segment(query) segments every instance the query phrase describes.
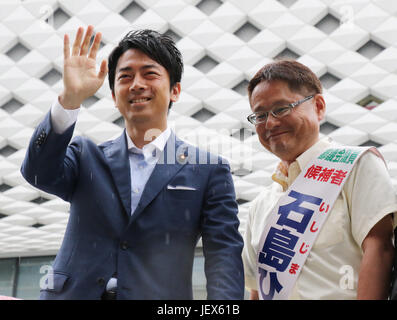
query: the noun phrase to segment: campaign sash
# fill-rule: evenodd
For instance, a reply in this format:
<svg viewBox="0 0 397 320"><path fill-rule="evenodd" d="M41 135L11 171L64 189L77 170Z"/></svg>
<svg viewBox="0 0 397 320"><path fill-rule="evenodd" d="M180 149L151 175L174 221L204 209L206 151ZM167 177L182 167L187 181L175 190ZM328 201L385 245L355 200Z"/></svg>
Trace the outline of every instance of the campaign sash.
<svg viewBox="0 0 397 320"><path fill-rule="evenodd" d="M356 162L370 147L342 147L330 147L313 159L308 164L280 199L272 210L269 216L261 238L257 259L258 269L257 278L259 298L265 300L279 300L288 299L312 247L325 221ZM380 155L374 147L373 152Z"/></svg>

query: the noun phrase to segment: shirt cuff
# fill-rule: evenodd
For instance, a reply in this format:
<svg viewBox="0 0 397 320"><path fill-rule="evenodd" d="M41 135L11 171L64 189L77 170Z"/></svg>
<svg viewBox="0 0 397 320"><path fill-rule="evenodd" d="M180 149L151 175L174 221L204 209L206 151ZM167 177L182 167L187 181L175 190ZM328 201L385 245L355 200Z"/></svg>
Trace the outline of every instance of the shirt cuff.
<svg viewBox="0 0 397 320"><path fill-rule="evenodd" d="M245 274L245 288L248 290L256 290L258 291L257 281L256 278L252 277L252 276Z"/></svg>
<svg viewBox="0 0 397 320"><path fill-rule="evenodd" d="M63 108L61 104L59 103L59 99L57 96L57 98L54 102L51 108L51 123L54 130L57 134L61 134L63 133L72 125L77 121L77 117L80 110L80 107L77 109L70 110Z"/></svg>

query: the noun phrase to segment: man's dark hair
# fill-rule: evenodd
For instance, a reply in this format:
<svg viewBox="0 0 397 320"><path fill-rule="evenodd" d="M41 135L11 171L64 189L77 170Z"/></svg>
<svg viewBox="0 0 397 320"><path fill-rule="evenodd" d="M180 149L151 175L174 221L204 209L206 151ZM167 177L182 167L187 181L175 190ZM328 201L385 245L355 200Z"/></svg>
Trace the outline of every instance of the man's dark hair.
<svg viewBox="0 0 397 320"><path fill-rule="evenodd" d="M286 82L291 91L306 94L322 94L322 86L320 81L316 75L306 66L294 60L280 60L268 64L261 68L250 81L248 87L248 94L250 99L255 86L262 82L269 82L277 80Z"/></svg>
<svg viewBox="0 0 397 320"><path fill-rule="evenodd" d="M138 49L152 59L164 67L168 72L170 79L170 91L176 83L181 81L183 70L183 63L182 56L171 37L153 30L145 29L141 30L131 31L125 35L109 55L108 62L108 77L110 89L114 93L115 74L118 61L121 55L130 49ZM170 108L172 103L170 102Z"/></svg>

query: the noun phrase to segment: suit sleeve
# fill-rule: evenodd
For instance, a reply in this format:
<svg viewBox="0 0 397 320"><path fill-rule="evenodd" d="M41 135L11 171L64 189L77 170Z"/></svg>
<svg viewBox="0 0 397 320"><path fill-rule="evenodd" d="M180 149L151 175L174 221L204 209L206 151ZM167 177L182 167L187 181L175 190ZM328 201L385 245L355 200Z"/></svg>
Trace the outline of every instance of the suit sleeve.
<svg viewBox="0 0 397 320"><path fill-rule="evenodd" d="M235 193L229 165L227 164L219 164L217 165L211 165L211 171L207 186L205 203L203 209L202 234L203 248L205 259L205 272L207 280L207 299L211 300L216 299L229 299L236 300L244 298L244 275L241 255L243 246L243 240L238 230L239 224L239 220L237 216L238 210L238 206L235 197Z"/></svg>
<svg viewBox="0 0 397 320"><path fill-rule="evenodd" d="M78 143L68 146L73 134L74 124L61 134L57 134L53 129L51 123L51 112L48 112L44 119L35 130L31 139L23 162L21 168L21 172L26 181L35 187L46 192L57 195L65 201L69 201L72 195L72 191L78 174L78 157L75 155L79 153Z"/></svg>

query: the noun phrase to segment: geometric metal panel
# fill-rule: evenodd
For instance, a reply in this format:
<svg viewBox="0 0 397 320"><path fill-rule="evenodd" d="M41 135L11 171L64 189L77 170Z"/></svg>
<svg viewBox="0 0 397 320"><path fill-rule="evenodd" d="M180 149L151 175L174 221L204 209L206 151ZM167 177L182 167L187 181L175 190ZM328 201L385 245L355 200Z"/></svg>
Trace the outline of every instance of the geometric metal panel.
<svg viewBox="0 0 397 320"><path fill-rule="evenodd" d="M355 11L352 21L348 21L335 1L277 0L262 1L258 0L182 0L170 1L148 0L79 1L61 0L7 1L0 5L0 234L17 237L13 243L0 243L0 257L39 255L43 252L56 254L62 240L68 217L69 203L37 190L26 183L19 171L33 129L45 115L62 89L63 35L68 33L72 42L76 28L94 22L95 32L102 32L103 38L98 55L106 58L119 38L131 30L144 27L151 27L170 36L181 50L185 64L181 95L169 113L169 120L175 124L176 135L188 132L189 141L198 141L197 136L209 138L201 147L218 147L220 155L229 158L237 195L242 233L250 203L265 185L269 184L278 159L263 148L246 118L251 112L247 94L248 80L266 63L281 58L298 59L311 68L320 77L327 106L325 118L320 127L321 133L343 143L374 145L385 151L390 174L397 192L397 46L397 7L394 1L376 1L364 0L348 2ZM107 81L93 97L85 100L76 125L76 134L83 134L98 143L120 134L124 127L124 121L114 104ZM51 6L52 15L43 16L43 3Z"/></svg>
<svg viewBox="0 0 397 320"><path fill-rule="evenodd" d="M316 24L315 27L327 34L330 34L337 29L340 25L340 21L333 15L329 13Z"/></svg>
<svg viewBox="0 0 397 320"><path fill-rule="evenodd" d="M211 15L216 9L222 5L222 2L219 0L202 0L195 6L203 12L208 15Z"/></svg>

